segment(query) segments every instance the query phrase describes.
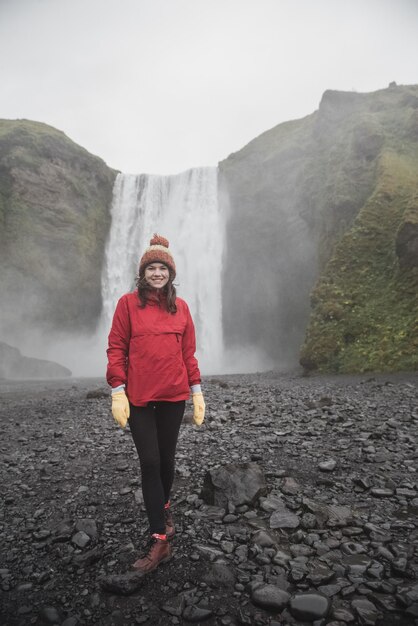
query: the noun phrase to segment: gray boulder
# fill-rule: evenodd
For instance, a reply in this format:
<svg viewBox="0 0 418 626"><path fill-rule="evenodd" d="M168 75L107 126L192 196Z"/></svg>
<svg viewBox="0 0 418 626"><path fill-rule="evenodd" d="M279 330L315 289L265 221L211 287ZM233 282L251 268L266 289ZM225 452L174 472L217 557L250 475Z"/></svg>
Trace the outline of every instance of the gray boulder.
<svg viewBox="0 0 418 626"><path fill-rule="evenodd" d="M290 594L273 584L261 584L252 590L251 598L252 602L257 605L268 610L281 611L285 608L290 598Z"/></svg>
<svg viewBox="0 0 418 626"><path fill-rule="evenodd" d="M246 463L242 464L228 464L208 471L205 476L202 491L200 496L206 503L227 508L228 503L238 506L245 504L253 505L259 497L267 492L267 487L262 470L258 464L254 463Z"/></svg>
<svg viewBox="0 0 418 626"><path fill-rule="evenodd" d="M293 617L299 620L314 621L324 618L328 614L330 607L330 600L325 596L314 591L303 593L298 593L291 597L290 602L290 611Z"/></svg>
<svg viewBox="0 0 418 626"><path fill-rule="evenodd" d="M103 590L113 594L127 596L132 594L139 590L144 584L146 577L142 572L127 572L129 573L118 575L111 575L103 577L100 581L100 584Z"/></svg>

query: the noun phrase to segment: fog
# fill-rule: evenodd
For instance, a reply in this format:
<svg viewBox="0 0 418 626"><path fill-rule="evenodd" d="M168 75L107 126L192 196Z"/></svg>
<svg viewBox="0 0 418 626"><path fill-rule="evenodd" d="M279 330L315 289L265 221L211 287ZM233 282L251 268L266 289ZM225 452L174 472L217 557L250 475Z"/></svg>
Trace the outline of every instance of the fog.
<svg viewBox="0 0 418 626"><path fill-rule="evenodd" d="M1 0L0 5L0 46L2 93L0 104L0 117L33 119L55 126L88 150L100 156L111 166L124 172L170 174L197 166L214 165L264 131L283 121L302 117L316 109L325 89L371 91L385 87L394 80L403 85L417 82L418 37L418 3L414 0L316 0L172 0L105 0Z"/></svg>
<svg viewBox="0 0 418 626"><path fill-rule="evenodd" d="M47 336L34 334L26 345L25 352L29 352L29 356L35 355L58 363L70 369L74 377L105 377L106 365L107 332L103 330L91 335L58 334L52 333ZM288 363L284 362L281 366L266 356L263 350L245 346L241 348L226 349L219 367L207 367L203 364L200 368L203 375L261 372L271 369L279 369L288 370ZM200 364L201 352L198 345L196 356Z"/></svg>

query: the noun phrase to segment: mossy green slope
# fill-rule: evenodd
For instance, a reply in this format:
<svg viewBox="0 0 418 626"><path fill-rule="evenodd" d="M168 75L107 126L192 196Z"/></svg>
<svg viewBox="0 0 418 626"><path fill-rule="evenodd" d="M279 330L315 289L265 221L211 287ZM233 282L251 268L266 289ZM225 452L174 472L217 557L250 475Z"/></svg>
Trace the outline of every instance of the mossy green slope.
<svg viewBox="0 0 418 626"><path fill-rule="evenodd" d="M301 356L301 362L308 370L313 369L323 372L350 372L412 370L418 369L418 256L404 263L401 250L397 249L397 239L405 224L418 224L418 150L411 150L410 142L407 149L385 149L380 158L376 188L359 213L352 226L339 241L312 295L313 310Z"/></svg>
<svg viewBox="0 0 418 626"><path fill-rule="evenodd" d="M69 139L65 134L45 124L24 120L0 120L0 243L1 335L6 339L24 331L26 327L67 330L80 330L94 327L101 308L100 279L106 237L110 224L110 209L113 184L116 174L100 159L92 155Z"/></svg>

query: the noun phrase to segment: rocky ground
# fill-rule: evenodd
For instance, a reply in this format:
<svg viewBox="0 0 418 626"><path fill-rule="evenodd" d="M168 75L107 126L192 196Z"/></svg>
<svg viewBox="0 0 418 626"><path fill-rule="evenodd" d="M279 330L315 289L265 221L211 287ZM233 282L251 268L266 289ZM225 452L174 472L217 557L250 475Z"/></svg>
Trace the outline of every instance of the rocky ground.
<svg viewBox="0 0 418 626"><path fill-rule="evenodd" d="M208 625L263 624L334 626L361 624L383 626L418 625L418 384L417 375L329 378L268 375L214 377L203 381L208 409L205 426L197 428L186 414L179 441L173 503L177 534L173 541L174 559L144 578L128 571L146 537L147 522L142 504L139 467L129 432L118 429L111 418L107 388L101 380L74 380L45 383L1 382L0 535L1 625L58 624L134 625L203 623Z"/></svg>

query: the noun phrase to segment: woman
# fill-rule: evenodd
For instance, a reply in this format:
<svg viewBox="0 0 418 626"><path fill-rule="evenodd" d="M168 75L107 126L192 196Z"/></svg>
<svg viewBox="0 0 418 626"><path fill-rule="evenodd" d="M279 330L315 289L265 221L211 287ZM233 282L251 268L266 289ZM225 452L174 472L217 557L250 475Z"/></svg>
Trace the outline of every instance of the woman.
<svg viewBox="0 0 418 626"><path fill-rule="evenodd" d="M151 539L148 552L133 564L134 569L147 573L171 558L172 553L169 541L176 533L170 509L170 493L174 477L174 459L178 435L185 408L185 400L189 399L191 389L194 408L194 422L200 426L204 419L205 405L200 385L201 380L197 361L194 355L196 347L194 326L187 304L177 296L173 281L177 272L167 239L155 234L140 261L137 290L121 297L116 308L109 336L107 380L112 389L112 413L117 423L124 428L128 419L131 433L139 456L142 478L142 491L150 527Z"/></svg>

